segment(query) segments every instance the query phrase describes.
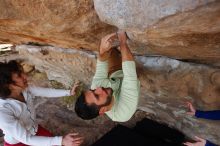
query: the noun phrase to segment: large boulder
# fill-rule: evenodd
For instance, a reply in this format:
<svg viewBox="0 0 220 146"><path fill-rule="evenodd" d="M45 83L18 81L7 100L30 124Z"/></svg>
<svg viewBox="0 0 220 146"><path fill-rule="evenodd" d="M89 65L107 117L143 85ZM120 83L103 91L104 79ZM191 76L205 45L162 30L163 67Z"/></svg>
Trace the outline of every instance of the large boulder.
<svg viewBox="0 0 220 146"><path fill-rule="evenodd" d="M131 45L134 46L136 52L143 55L146 54L167 56L178 59L191 60L209 63L219 63L220 57L220 1L216 0L183 0L179 1L161 0L140 0L136 1L132 0L94 0L95 8L99 16L102 21L115 26L128 32L128 34L132 41Z"/></svg>

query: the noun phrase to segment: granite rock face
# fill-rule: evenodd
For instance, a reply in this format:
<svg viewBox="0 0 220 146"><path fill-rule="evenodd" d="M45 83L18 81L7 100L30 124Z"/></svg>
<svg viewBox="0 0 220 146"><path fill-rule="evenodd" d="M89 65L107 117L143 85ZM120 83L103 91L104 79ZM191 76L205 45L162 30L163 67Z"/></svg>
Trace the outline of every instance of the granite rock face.
<svg viewBox="0 0 220 146"><path fill-rule="evenodd" d="M191 101L197 109L204 110L211 110L220 109L220 99L218 98L220 95L220 70L216 68L204 65L194 64L180 61L164 57L153 57L135 56L137 64L137 70L141 84L141 97L138 109L146 112L152 115L157 120L168 124L182 131L187 135L191 137L198 135L214 142L219 143L220 133L219 128L220 122L197 119L186 115L185 101ZM96 59L96 54L91 52L87 52L70 49L65 49L50 47L28 46L22 45L15 48L19 51L19 57L25 59L27 63L34 65L36 69L46 72L47 76L49 80L55 80L63 84L66 88L70 87L75 80L79 80L86 84L89 88L91 81L95 71Z"/></svg>
<svg viewBox="0 0 220 146"><path fill-rule="evenodd" d="M172 57L173 58L210 63L219 65L220 55L220 1L216 0L184 0L180 1L160 0L140 0L136 1L130 0L125 1L123 0L94 0L96 10L99 16L102 21L115 26L126 31L129 35L132 41L131 44L139 54L154 54Z"/></svg>

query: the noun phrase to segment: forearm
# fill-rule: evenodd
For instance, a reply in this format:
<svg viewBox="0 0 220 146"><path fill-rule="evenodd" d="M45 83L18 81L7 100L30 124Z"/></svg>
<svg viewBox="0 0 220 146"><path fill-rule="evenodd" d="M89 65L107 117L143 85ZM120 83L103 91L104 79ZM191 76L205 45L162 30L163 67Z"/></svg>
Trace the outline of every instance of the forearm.
<svg viewBox="0 0 220 146"><path fill-rule="evenodd" d="M122 63L122 68L124 76L124 80L129 81L137 80L137 78L136 65L134 61L126 61Z"/></svg>
<svg viewBox="0 0 220 146"><path fill-rule="evenodd" d="M129 61L134 61L134 58L127 44L126 43L124 44L120 44L120 48L122 57L122 62Z"/></svg>
<svg viewBox="0 0 220 146"><path fill-rule="evenodd" d="M196 117L201 118L213 120L220 120L220 110L210 111L201 111L197 110L195 114Z"/></svg>
<svg viewBox="0 0 220 146"><path fill-rule="evenodd" d="M98 60L103 61L107 61L110 56L110 51L108 51L103 53L99 52L98 59Z"/></svg>
<svg viewBox="0 0 220 146"><path fill-rule="evenodd" d="M108 61L103 61L99 59L98 58L96 66L96 70L95 74L93 78L96 79L104 79L108 77Z"/></svg>
<svg viewBox="0 0 220 146"><path fill-rule="evenodd" d="M30 145L44 145L48 146L57 145L62 145L62 137L60 136L52 137L40 136L36 136L24 137L24 136L20 139L17 137L15 137L19 139L19 141L20 141L25 144Z"/></svg>
<svg viewBox="0 0 220 146"><path fill-rule="evenodd" d="M59 89L45 88L33 86L31 86L30 85L29 90L34 96L46 97L50 98L48 97L57 97L70 96L70 90Z"/></svg>

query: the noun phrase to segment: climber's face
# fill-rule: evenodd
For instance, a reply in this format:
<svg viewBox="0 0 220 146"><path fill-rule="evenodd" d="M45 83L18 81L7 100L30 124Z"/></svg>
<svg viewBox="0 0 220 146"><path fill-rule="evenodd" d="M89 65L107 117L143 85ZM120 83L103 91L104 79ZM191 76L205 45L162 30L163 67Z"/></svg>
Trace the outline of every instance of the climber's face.
<svg viewBox="0 0 220 146"><path fill-rule="evenodd" d="M23 72L19 73L12 73L12 78L13 84L11 84L9 85L13 86L17 87L22 89L20 90L24 90L28 85L27 79L27 75Z"/></svg>
<svg viewBox="0 0 220 146"><path fill-rule="evenodd" d="M99 87L94 90L89 90L85 92L85 99L87 104L94 104L98 106L107 106L111 103L112 99L112 95L113 91L111 88L105 88Z"/></svg>

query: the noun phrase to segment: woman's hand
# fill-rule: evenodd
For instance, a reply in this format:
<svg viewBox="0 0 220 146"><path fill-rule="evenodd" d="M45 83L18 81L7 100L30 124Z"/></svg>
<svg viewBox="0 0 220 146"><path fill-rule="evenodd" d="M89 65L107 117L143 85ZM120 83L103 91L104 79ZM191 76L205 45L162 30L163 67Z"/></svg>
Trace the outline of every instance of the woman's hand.
<svg viewBox="0 0 220 146"><path fill-rule="evenodd" d="M186 102L188 109L189 107L189 112L185 113L192 116L195 116L196 111L191 102Z"/></svg>

